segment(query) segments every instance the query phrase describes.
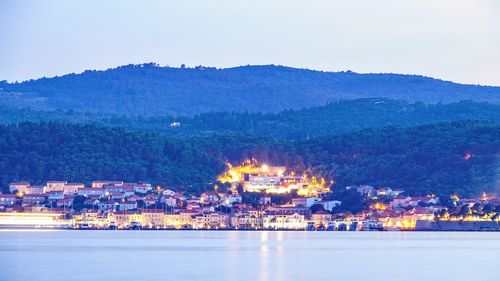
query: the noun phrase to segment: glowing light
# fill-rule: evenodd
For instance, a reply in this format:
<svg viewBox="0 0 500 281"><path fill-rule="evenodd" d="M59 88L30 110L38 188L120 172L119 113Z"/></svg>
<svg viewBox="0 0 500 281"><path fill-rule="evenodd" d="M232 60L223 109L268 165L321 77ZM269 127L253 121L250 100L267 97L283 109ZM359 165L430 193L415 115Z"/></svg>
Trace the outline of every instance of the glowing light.
<svg viewBox="0 0 500 281"><path fill-rule="evenodd" d="M268 172L269 170L269 166L266 164L264 164L261 166L261 170L264 172Z"/></svg>
<svg viewBox="0 0 500 281"><path fill-rule="evenodd" d="M481 200L485 201L483 200L488 200L489 199L486 193L484 191L481 197Z"/></svg>

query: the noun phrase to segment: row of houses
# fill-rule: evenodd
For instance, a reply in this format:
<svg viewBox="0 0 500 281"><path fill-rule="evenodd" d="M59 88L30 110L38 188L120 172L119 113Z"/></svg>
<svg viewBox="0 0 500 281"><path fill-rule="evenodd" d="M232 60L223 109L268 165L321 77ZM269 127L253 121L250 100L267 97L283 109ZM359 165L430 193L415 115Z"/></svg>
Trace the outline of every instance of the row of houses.
<svg viewBox="0 0 500 281"><path fill-rule="evenodd" d="M192 211L184 210L174 213L167 213L163 210L159 209L143 209L134 211L118 211L106 213L89 211L73 215L75 228L105 228L116 227L120 229L132 228L136 226L154 229L292 229L301 230L306 228L309 221L306 216L296 213L256 212L248 211L235 213L213 212L204 212L200 213ZM311 217L312 221L317 219L317 215L313 214ZM318 223L322 223L322 220L317 220Z"/></svg>

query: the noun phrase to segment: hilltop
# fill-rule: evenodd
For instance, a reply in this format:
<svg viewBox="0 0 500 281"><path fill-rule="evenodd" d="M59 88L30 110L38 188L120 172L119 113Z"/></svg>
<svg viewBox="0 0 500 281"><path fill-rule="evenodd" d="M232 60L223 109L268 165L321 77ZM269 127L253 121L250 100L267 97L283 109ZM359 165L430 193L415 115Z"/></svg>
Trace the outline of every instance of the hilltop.
<svg viewBox="0 0 500 281"><path fill-rule="evenodd" d="M291 109L295 110L325 105L338 100L379 97L413 102L434 103L449 103L467 100L495 103L500 103L500 87L457 84L452 82L415 75L387 74L360 74L352 72L326 72L272 65L248 66L220 69L209 67L182 68L162 67L152 64L128 65L102 71L89 70L79 74L70 74L58 77L46 78L15 83L0 82L0 101L5 104L15 106L25 106L47 110L59 109L146 116L169 115L193 115L208 112L254 112L273 113Z"/></svg>

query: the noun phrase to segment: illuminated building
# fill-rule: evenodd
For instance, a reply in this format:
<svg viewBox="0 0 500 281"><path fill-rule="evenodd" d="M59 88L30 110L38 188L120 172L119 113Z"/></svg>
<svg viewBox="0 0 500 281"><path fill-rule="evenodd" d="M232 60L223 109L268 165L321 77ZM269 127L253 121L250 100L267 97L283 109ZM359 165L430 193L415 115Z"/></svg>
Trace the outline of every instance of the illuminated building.
<svg viewBox="0 0 500 281"><path fill-rule="evenodd" d="M322 193L329 192L329 188L323 178L309 177L305 174L297 176L294 172L286 173L286 167L278 166L270 166L266 164L258 165L256 160L246 160L239 166L233 166L227 163L228 169L225 173L218 177L218 180L224 183L231 183L235 189L238 184L243 184L244 191L249 192L256 192L274 194L280 194L289 193L295 190L299 196L316 196Z"/></svg>
<svg viewBox="0 0 500 281"><path fill-rule="evenodd" d="M264 215L262 219L263 223L263 228L274 229L294 229L298 230L301 229L305 229L307 225L307 221L306 221L304 216L296 213L290 214L280 214L274 213L276 214L268 214Z"/></svg>
<svg viewBox="0 0 500 281"><path fill-rule="evenodd" d="M229 215L227 214L214 212L212 213L195 215L193 218L193 228L196 229L208 229L225 228L229 226Z"/></svg>
<svg viewBox="0 0 500 281"><path fill-rule="evenodd" d="M15 191L23 193L27 193L27 190L26 190L30 185L30 183L26 182L14 182L9 184L9 188L10 192L14 192Z"/></svg>
<svg viewBox="0 0 500 281"><path fill-rule="evenodd" d="M315 228L324 227L328 227L330 220L331 222L332 217L333 216L329 213L323 210L321 210L317 212L313 214L312 213L311 220Z"/></svg>

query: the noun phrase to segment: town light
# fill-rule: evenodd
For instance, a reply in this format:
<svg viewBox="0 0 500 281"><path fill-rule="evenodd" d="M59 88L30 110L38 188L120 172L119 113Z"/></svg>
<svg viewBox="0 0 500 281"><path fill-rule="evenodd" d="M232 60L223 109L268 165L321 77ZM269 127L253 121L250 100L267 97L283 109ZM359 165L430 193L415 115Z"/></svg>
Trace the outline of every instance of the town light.
<svg viewBox="0 0 500 281"><path fill-rule="evenodd" d="M261 166L261 170L264 172L268 172L269 170L269 166L266 164L262 164Z"/></svg>

